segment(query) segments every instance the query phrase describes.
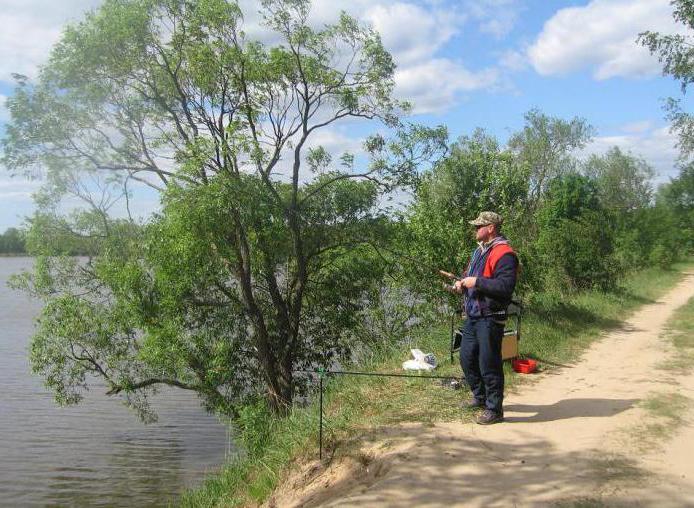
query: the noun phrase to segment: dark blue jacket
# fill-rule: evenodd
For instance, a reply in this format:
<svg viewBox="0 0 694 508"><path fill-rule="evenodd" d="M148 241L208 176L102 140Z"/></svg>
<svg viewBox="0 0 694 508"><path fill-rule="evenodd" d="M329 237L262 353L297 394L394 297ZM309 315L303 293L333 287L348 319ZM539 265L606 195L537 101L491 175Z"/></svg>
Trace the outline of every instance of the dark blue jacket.
<svg viewBox="0 0 694 508"><path fill-rule="evenodd" d="M477 278L475 288L465 290L465 312L468 317L474 319L483 317L492 316L504 319L516 285L518 264L517 256L512 252L502 255L497 261L491 273L484 277L485 267L490 271L487 262L494 247L484 251L478 248L474 253L465 275Z"/></svg>

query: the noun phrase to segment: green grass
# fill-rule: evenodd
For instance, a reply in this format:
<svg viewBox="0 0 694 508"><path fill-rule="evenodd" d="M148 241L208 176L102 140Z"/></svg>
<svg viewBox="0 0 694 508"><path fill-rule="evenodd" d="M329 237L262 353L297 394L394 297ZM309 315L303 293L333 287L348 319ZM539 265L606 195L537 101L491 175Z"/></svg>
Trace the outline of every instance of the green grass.
<svg viewBox="0 0 694 508"><path fill-rule="evenodd" d="M653 416L666 419L673 423L681 423L683 420L683 411L686 409L690 399L680 394L674 393L662 394L663 393L655 394L639 404L642 407Z"/></svg>
<svg viewBox="0 0 694 508"><path fill-rule="evenodd" d="M685 305L676 310L673 316L666 327L666 337L672 345L675 353L664 363L658 366L662 369L672 371L676 374L681 375L686 375L691 373L694 369L694 298L691 298Z"/></svg>
<svg viewBox="0 0 694 508"><path fill-rule="evenodd" d="M677 392L668 393L653 393L639 404L646 412L646 416L643 422L627 431L632 441L641 452L647 452L658 448L662 442L670 437L684 422L684 416L692 403L691 399ZM694 298L691 298L687 303L675 311L666 326L665 337L673 347L670 357L659 365L659 369L664 370L679 376L691 374L694 369Z"/></svg>
<svg viewBox="0 0 694 508"><path fill-rule="evenodd" d="M331 458L348 455L362 461L361 442L380 428L404 422L469 421L474 417L472 411L461 411L457 405L467 393L444 388L434 380L391 378L337 376L328 380L325 395L324 457ZM559 298L555 295L535 295L527 305L523 320L521 354L539 360L542 369L550 369L575 361L583 350L602 333L616 327L638 307L656 300L681 279L683 270L694 267L694 263L677 265L673 270L648 269L630 276L616 291L609 293L594 291ZM261 408L248 409L250 436L239 436L239 440L247 444L248 454L231 461L220 473L209 478L201 488L186 493L181 500L181 506L212 507L253 506L265 501L295 463L306 463L318 458L318 413L315 405L294 409L289 417L282 419L272 418ZM460 367L449 363L449 326L445 318L440 323L418 330L409 343L375 355L368 365L361 365L358 370L378 372L402 372L401 363L409 357L409 347L417 347L426 352L434 352L440 363L435 375L460 377ZM520 379L506 364L507 385L511 390Z"/></svg>
<svg viewBox="0 0 694 508"><path fill-rule="evenodd" d="M657 449L661 443L673 435L684 422L684 416L691 403L690 399L676 392L670 393L657 393L640 402L639 406L647 412L646 419L630 430L633 442L640 452L647 452Z"/></svg>

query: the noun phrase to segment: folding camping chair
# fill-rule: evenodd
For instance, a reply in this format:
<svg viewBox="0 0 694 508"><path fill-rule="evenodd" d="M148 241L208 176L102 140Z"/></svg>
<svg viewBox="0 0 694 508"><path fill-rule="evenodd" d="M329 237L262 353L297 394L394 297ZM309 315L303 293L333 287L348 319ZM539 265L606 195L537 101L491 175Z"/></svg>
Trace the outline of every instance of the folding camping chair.
<svg viewBox="0 0 694 508"><path fill-rule="evenodd" d="M519 343L521 335L522 302L513 300L507 310L508 318L502 340L502 360L517 358L519 354ZM451 314L450 329L450 356L451 364L454 364L454 353L459 351L462 338L462 334L460 330L455 328L456 316L462 316L463 321L465 319L462 309L458 309Z"/></svg>

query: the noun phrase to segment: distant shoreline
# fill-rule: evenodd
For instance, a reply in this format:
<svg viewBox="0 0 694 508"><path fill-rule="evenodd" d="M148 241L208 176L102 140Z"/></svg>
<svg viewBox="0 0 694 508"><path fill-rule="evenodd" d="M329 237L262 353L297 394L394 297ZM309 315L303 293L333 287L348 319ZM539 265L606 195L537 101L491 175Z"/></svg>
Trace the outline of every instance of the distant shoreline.
<svg viewBox="0 0 694 508"><path fill-rule="evenodd" d="M27 258L35 256L33 256L27 253L0 253L0 258L6 258L27 257Z"/></svg>

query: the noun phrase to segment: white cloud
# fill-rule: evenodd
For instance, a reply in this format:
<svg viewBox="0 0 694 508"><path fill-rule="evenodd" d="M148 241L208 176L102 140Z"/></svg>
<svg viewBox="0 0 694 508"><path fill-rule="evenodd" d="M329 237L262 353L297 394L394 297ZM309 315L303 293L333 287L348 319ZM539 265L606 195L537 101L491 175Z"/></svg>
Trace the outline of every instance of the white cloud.
<svg viewBox="0 0 694 508"><path fill-rule="evenodd" d="M508 50L501 55L499 59L499 65L502 67L511 71L520 71L525 69L528 65L527 55L520 51L514 50Z"/></svg>
<svg viewBox="0 0 694 508"><path fill-rule="evenodd" d="M28 179L18 176L13 177L8 174L5 168L0 166L0 171L6 172L4 176L0 176L0 197L6 192L32 192L38 189L39 185L38 181Z"/></svg>
<svg viewBox="0 0 694 508"><path fill-rule="evenodd" d="M359 137L354 137L347 134L347 130L334 126L328 126L313 131L307 140L302 153L305 161L309 149L321 146L333 159L328 169L341 169L341 157L345 152L355 156L355 169L358 171L362 169L366 154L363 148L363 139ZM274 176L286 182L292 174L292 167L294 159L294 152L292 148L285 147L280 160L273 171ZM307 163L302 163L299 177L301 182L305 183L312 180L314 176Z"/></svg>
<svg viewBox="0 0 694 508"><path fill-rule="evenodd" d="M383 0L376 2L372 0L314 0L309 21L316 28L335 21L340 11L344 10L364 23L370 24L381 36L385 47L393 55L397 68L395 76L397 97L414 103L416 113L440 112L455 105L461 92L477 90L497 83L497 70L487 69L476 72L470 71L461 63L437 56L442 48L458 33L467 20L467 6L473 10L477 20L482 21L504 6L510 11L518 0L486 0L481 4L469 2L464 9L452 9L450 3L446 4L438 1L414 2ZM245 15L245 31L253 38L258 38L268 44L277 42L269 32L260 25L261 21L256 4L243 0L241 5ZM466 14L457 14L464 10Z"/></svg>
<svg viewBox="0 0 694 508"><path fill-rule="evenodd" d="M26 197L2 196L3 202L8 210L0 214L0 233L11 227L20 227L25 221L25 217L31 216L34 210L34 206L31 200L24 198Z"/></svg>
<svg viewBox="0 0 694 508"><path fill-rule="evenodd" d="M485 69L478 72L473 72L467 69L461 64L448 59L431 59L420 64L397 71L395 75L396 87L396 95L401 98L412 101L415 113L425 113L440 112L453 107L457 102L461 92L477 90L494 86L499 78L496 69Z"/></svg>
<svg viewBox="0 0 694 508"><path fill-rule="evenodd" d="M5 203L10 200L15 201L22 201L31 202L31 195L39 189L40 182L33 180L29 180L20 176L11 177L4 167L0 166L0 202Z"/></svg>
<svg viewBox="0 0 694 508"><path fill-rule="evenodd" d="M37 0L2 0L0 11L0 75L0 81L12 81L11 74L16 73L34 76L39 65L45 61L51 47L59 38L62 28L66 22L80 19L85 11L99 4L101 0L62 0L58 2L49 2Z"/></svg>
<svg viewBox="0 0 694 508"><path fill-rule="evenodd" d="M616 146L625 151L642 158L655 169L656 173L655 181L661 183L678 174L677 163L678 151L676 147L677 136L670 132L669 126L653 128L651 122L643 121L640 126L629 124L622 126L619 130L627 133L596 137L593 142L584 149L584 155L597 154L603 154L612 147ZM632 130L636 127L642 130L636 131Z"/></svg>
<svg viewBox="0 0 694 508"><path fill-rule="evenodd" d="M496 72L491 70L473 72L465 68L463 64L446 58L436 58L437 53L459 32L460 28L465 22L465 17L439 4L428 7L404 2L382 2L375 5L371 2L357 1L357 10L353 14L370 24L380 33L386 49L391 52L398 67L395 74L396 96L413 103L415 113L439 112L452 107L458 102L460 92L475 90L496 82ZM358 8L370 4L369 8L360 13Z"/></svg>
<svg viewBox="0 0 694 508"><path fill-rule="evenodd" d="M309 24L316 29L337 21L340 12L344 11L362 22L370 25L378 31L387 50L392 53L397 64L403 67L418 62L433 55L457 33L458 29L466 19L454 10L434 5L427 7L414 3L388 0L377 2L370 0L313 0L309 17ZM244 30L250 38L256 39L268 44L274 44L279 41L278 37L263 25L257 1L253 0L242 0L240 4L244 15Z"/></svg>
<svg viewBox="0 0 694 508"><path fill-rule="evenodd" d="M415 2L384 0L313 0L309 20L310 25L317 28L336 21L341 10L345 11L363 23L371 25L381 36L385 48L392 54L397 67L395 78L397 97L414 102L416 114L443 110L456 104L460 91L472 91L495 81L496 71L486 70L477 73L469 71L460 63L437 57L439 51L457 35L467 20L468 3L464 8L453 9L451 3L437 0L427 0ZM249 36L267 44L275 44L279 42L276 36L262 25L257 3L253 0L242 0L240 4L244 15L244 30ZM484 0L484 9L477 8L475 12L478 20L491 13L491 7L514 3L518 0ZM469 6L474 6L477 2L469 2Z"/></svg>
<svg viewBox="0 0 694 508"><path fill-rule="evenodd" d="M364 17L381 35L384 45L393 55L397 64L401 67L417 63L434 55L451 37L457 33L457 28L464 19L450 11L437 9L433 10L427 10L414 4L404 3L396 3L391 5L376 5L367 10Z"/></svg>
<svg viewBox="0 0 694 508"><path fill-rule="evenodd" d="M3 28L0 34L0 80L7 81L12 81L11 73L16 73L31 76L35 75L38 65L44 61L47 56L51 44L57 40L60 32L59 27L43 24L39 21L33 23L30 18L6 13L1 13L0 18L0 24Z"/></svg>
<svg viewBox="0 0 694 508"><path fill-rule="evenodd" d="M482 33L486 33L491 35L498 39L502 38L509 34L514 27L518 19L521 9L518 0L475 0L466 2L465 7L472 17L479 22L479 29Z"/></svg>
<svg viewBox="0 0 694 508"><path fill-rule="evenodd" d="M593 0L586 6L561 9L546 22L541 33L528 50L528 57L535 70L542 75L561 75L577 70L590 69L595 79L601 80L617 76L636 77L659 74L661 67L656 58L650 55L647 49L636 43L639 32L650 30L671 33L683 31L674 21L669 0Z"/></svg>
<svg viewBox="0 0 694 508"><path fill-rule="evenodd" d="M0 210L0 233L9 227L16 227L24 222L24 218L33 214L36 208L32 197L46 182L42 179L28 179L19 175L12 177L4 166L0 166L0 202L3 206ZM137 220L145 220L161 208L159 197L156 191L138 182L134 182L128 187L131 194L129 202L122 198L118 199L109 210L109 214L114 217L123 218L128 217L128 207L133 218ZM84 201L74 196L67 195L61 202L61 211L65 213L78 209L88 208ZM96 178L82 180L86 189L98 198L100 191L95 185ZM120 194L120 188L112 187L112 196Z"/></svg>
<svg viewBox="0 0 694 508"><path fill-rule="evenodd" d="M356 155L363 153L362 146L363 140L358 138L349 137L337 129L323 128L317 130L312 134L307 143L309 147L314 147L322 146L325 150L336 158L346 152Z"/></svg>
<svg viewBox="0 0 694 508"><path fill-rule="evenodd" d="M506 30L488 24L494 19L503 21L504 26L511 26L517 0L486 0L479 2L468 2L465 9L453 9L450 3L434 2L413 2L386 0L313 0L310 23L317 28L335 21L340 11L344 10L363 22L370 24L381 34L385 46L393 55L398 68L396 76L398 95L415 103L416 112L440 111L453 105L457 99L457 94L487 86L496 79L496 72L488 69L477 72L469 71L460 63L437 57L438 53L458 32L466 20L464 15L455 13L470 9L476 19L497 35ZM0 34L0 81L9 81L11 73L17 72L33 76L41 63L45 61L50 48L57 40L65 22L81 18L85 11L100 4L102 0L63 0L59 2L48 2L44 0L0 0L3 5L0 15L0 25L4 26ZM269 43L276 43L276 37L262 26L258 2L254 0L242 0L241 5L244 15L244 29L250 37ZM0 115L7 113L0 109Z"/></svg>
<svg viewBox="0 0 694 508"><path fill-rule="evenodd" d="M456 13L460 10L447 9L434 5L425 7L416 3L388 0L375 1L371 0L313 0L308 22L314 29L319 29L328 24L336 22L341 11L346 12L362 22L372 25L381 35L385 46L395 57L398 64L404 65L418 59L432 55L456 33L457 29L464 21L464 17ZM264 26L257 0L241 0L239 4L244 14L244 30L249 37L268 44L274 44L279 41L278 36Z"/></svg>

